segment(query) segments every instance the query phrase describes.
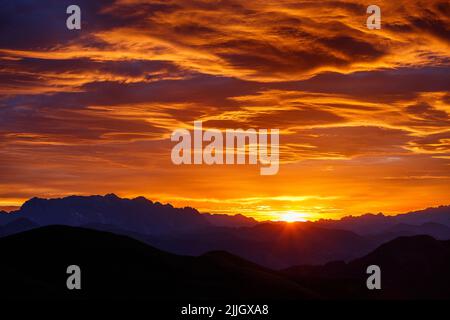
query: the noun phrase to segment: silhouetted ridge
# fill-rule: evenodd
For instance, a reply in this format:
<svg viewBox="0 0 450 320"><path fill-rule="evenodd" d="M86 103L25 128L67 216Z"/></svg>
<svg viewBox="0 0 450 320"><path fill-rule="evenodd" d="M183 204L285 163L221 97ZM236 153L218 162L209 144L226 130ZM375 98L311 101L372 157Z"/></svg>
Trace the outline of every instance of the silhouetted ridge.
<svg viewBox="0 0 450 320"><path fill-rule="evenodd" d="M412 237L401 237L382 245L366 256L352 261L348 263L340 262L329 263L323 266L301 266L288 268L285 272L291 278L325 296L332 298L365 298L388 299L429 299L438 298L450 299L450 241L439 241L429 236L414 236ZM367 278L366 270L369 265L375 265L380 266L382 290L368 290L363 279Z"/></svg>
<svg viewBox="0 0 450 320"><path fill-rule="evenodd" d="M208 227L215 224L215 219L214 215L207 217L191 207L175 208L169 204L164 205L158 202L152 202L143 197L131 199L123 199L114 194L108 194L104 196L70 196L65 198L47 199L33 198L24 203L20 210L16 213L29 219L40 225L50 225L54 224L76 226L89 225L112 225L130 231L146 234L165 234L177 232L185 232ZM229 217L229 225L234 221L238 224L242 223L242 217L237 218Z"/></svg>
<svg viewBox="0 0 450 320"><path fill-rule="evenodd" d="M419 236L401 237L397 238L387 243L383 244L372 252L364 257L356 260L352 263L361 263L381 261L385 263L397 264L414 263L414 261L421 261L426 262L428 257L432 258L448 256L449 260L450 247L449 242L443 241L439 241L430 236L424 235L417 235Z"/></svg>
<svg viewBox="0 0 450 320"><path fill-rule="evenodd" d="M293 267L281 272L273 271L226 252L220 251L210 252L198 257L174 255L151 247L129 237L75 227L59 226L47 226L0 239L0 249L2 256L0 263L0 279L2 286L0 297L17 298L57 298L61 299L98 298L139 298L156 300L172 299L267 299L309 299L313 298L354 299L409 299L450 298L450 241L439 241L427 236L402 237L380 246L370 254L347 263L339 261L328 263L322 266L303 266ZM66 267L74 263L82 268L82 291L70 291L66 289ZM366 286L366 268L373 264L381 267L382 290L368 290Z"/></svg>
<svg viewBox="0 0 450 320"><path fill-rule="evenodd" d="M399 224L405 224L419 226L430 222L450 227L450 206L441 206L434 208L430 208L423 210L406 213L393 216L386 216L381 213L377 214L367 214L360 216L348 216L338 220L321 220L317 222L317 225L337 229L341 229L355 232L362 235L372 235L388 231L392 227ZM445 238L450 239L450 234ZM426 229L425 232L429 232Z"/></svg>
<svg viewBox="0 0 450 320"><path fill-rule="evenodd" d="M0 239L0 250L2 254L0 265L1 296L11 298L18 297L71 299L86 298L141 298L157 300L173 299L247 299L270 298L274 299L291 298L313 298L312 293L294 282L273 271L263 268L231 255L223 254L219 258L215 253L199 257L179 256L161 251L129 237L75 227L59 226L47 226ZM70 291L66 289L66 268L74 264L80 266L82 273L82 291Z"/></svg>
<svg viewBox="0 0 450 320"><path fill-rule="evenodd" d="M5 236L25 231L38 227L38 225L28 219L21 217L18 218L8 223L3 226L0 226L0 236Z"/></svg>

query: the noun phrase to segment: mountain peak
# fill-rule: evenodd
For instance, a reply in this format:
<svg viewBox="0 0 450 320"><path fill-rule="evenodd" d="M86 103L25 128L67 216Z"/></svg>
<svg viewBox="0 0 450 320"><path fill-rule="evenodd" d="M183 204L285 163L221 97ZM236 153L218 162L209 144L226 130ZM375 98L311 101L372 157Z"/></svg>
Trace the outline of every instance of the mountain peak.
<svg viewBox="0 0 450 320"><path fill-rule="evenodd" d="M154 203L150 200L142 196L138 196L138 197L131 199L136 202L149 204L153 204Z"/></svg>
<svg viewBox="0 0 450 320"><path fill-rule="evenodd" d="M402 236L381 245L371 253L364 257L354 261L371 261L375 263L377 261L388 261L395 263L401 263L405 257L412 260L417 259L423 259L424 256L440 253L444 251L448 253L448 248L445 247L443 242L436 239L428 235L416 235L414 236Z"/></svg>
<svg viewBox="0 0 450 320"><path fill-rule="evenodd" d="M115 200L120 199L117 195L113 193L108 193L110 194L106 194L104 197L104 198L109 199Z"/></svg>

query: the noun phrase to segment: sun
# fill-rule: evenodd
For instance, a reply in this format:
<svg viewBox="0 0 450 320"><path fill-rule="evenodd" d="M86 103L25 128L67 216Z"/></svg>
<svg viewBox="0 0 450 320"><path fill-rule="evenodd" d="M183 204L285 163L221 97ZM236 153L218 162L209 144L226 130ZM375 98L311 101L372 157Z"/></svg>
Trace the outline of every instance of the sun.
<svg viewBox="0 0 450 320"><path fill-rule="evenodd" d="M297 212L291 211L289 211L281 215L281 219L279 220L290 223L297 222L303 222L307 221L305 218L305 214Z"/></svg>

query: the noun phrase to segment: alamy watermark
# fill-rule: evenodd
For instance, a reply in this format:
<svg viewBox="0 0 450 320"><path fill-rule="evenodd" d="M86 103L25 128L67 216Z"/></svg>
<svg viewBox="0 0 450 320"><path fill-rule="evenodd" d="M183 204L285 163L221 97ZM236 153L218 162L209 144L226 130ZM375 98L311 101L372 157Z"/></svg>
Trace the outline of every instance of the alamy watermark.
<svg viewBox="0 0 450 320"><path fill-rule="evenodd" d="M261 129L257 130L253 129L244 130L240 129L225 129L225 139L222 131L215 129L202 130L202 121L194 121L193 138L191 132L185 129L178 129L173 132L171 137L171 141L178 142L173 148L171 154L172 162L177 165L186 164L226 165L241 164L261 165L260 172L261 175L274 175L278 173L279 169L279 129L271 129L269 134L269 129ZM209 143L203 148L204 142ZM270 154L268 149L268 145L270 145Z"/></svg>
<svg viewBox="0 0 450 320"><path fill-rule="evenodd" d="M381 288L381 268L377 265L371 265L367 267L366 272L366 273L370 275L367 279L366 284L367 288L370 290L380 290Z"/></svg>
<svg viewBox="0 0 450 320"><path fill-rule="evenodd" d="M377 29L381 29L381 10L379 6L375 5L369 5L366 10L367 14L371 14L367 19L366 24L368 29L371 30Z"/></svg>
<svg viewBox="0 0 450 320"><path fill-rule="evenodd" d="M66 13L71 15L67 17L66 21L66 25L67 29L72 30L80 30L81 28L81 10L79 6L77 5L71 5L67 7L66 12Z"/></svg>
<svg viewBox="0 0 450 320"><path fill-rule="evenodd" d="M77 265L71 265L67 267L66 273L70 276L67 278L66 285L69 290L81 290L81 268Z"/></svg>

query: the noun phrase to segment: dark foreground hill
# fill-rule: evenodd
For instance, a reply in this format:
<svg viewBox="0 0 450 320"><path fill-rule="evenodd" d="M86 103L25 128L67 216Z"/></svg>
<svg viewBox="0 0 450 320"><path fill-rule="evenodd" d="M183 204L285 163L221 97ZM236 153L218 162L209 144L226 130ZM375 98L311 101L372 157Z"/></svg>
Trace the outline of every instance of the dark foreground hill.
<svg viewBox="0 0 450 320"><path fill-rule="evenodd" d="M11 298L23 297L38 298L111 298L172 299L275 298L312 298L313 294L296 283L279 274L224 252L212 252L199 257L181 256L164 252L127 237L104 232L65 226L50 226L29 231L0 239L0 270L1 296ZM66 289L67 267L74 264L80 266L82 274L82 291L70 291Z"/></svg>
<svg viewBox="0 0 450 320"><path fill-rule="evenodd" d="M340 262L334 262L321 266L302 266L289 268L283 272L297 282L321 293L323 297L344 299L349 298L412 299L450 299L450 241L439 241L429 236L414 236L412 237L401 237L382 245L371 253L359 259L354 260L348 263ZM365 272L369 265L377 265L381 268L382 289L371 291L367 290L366 283L360 279L368 276Z"/></svg>
<svg viewBox="0 0 450 320"><path fill-rule="evenodd" d="M109 233L74 227L52 226L36 229L0 239L0 282L2 286L0 299L9 298L106 299L111 298L122 299L178 300L191 301L207 299L230 300L243 299L247 300L268 299L272 300L339 299L450 299L450 242L436 240L427 236L420 236L399 238L381 246L368 255L350 262L335 262L320 266L300 266L281 271L273 271L228 253L217 251L197 257L176 255L164 252L130 238ZM67 267L74 264L80 266L82 274L82 291L70 291L66 289ZM382 290L371 291L366 288L367 267L374 264L381 267Z"/></svg>

